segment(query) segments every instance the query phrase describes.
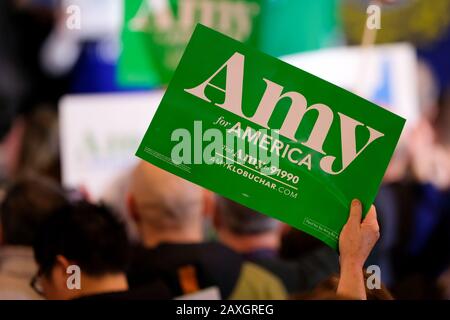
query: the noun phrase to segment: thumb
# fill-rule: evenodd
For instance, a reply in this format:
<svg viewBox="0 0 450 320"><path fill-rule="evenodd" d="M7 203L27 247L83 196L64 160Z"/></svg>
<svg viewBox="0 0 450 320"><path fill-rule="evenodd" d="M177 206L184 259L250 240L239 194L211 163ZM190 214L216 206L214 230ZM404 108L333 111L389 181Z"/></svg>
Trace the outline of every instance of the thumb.
<svg viewBox="0 0 450 320"><path fill-rule="evenodd" d="M369 211L364 219L363 223L369 225L374 225L378 226L377 215L375 206L372 205Z"/></svg>
<svg viewBox="0 0 450 320"><path fill-rule="evenodd" d="M350 212L349 217L347 222L348 224L357 225L359 226L361 224L362 214L362 206L360 201L356 199L354 199L351 204L350 208Z"/></svg>

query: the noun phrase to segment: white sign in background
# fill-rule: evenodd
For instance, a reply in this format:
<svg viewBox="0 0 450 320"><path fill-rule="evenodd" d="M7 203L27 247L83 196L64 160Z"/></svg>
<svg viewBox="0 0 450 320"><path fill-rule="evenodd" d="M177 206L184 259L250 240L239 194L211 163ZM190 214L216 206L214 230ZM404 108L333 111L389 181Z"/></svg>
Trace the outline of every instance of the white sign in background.
<svg viewBox="0 0 450 320"><path fill-rule="evenodd" d="M407 119L406 128L412 128L419 116L419 103L417 77L417 60L415 51L410 44L397 44L381 45L368 48L354 47L340 47L287 56L282 59L286 62L328 81L347 90L351 91L374 103L386 108Z"/></svg>
<svg viewBox="0 0 450 320"><path fill-rule="evenodd" d="M73 95L65 96L61 101L59 106L60 118L60 143L62 162L62 180L65 187L85 190L92 201L103 200L111 196L110 192L130 169L135 165L138 160L134 155L162 98L163 91L154 91L149 93L138 93L87 95Z"/></svg>

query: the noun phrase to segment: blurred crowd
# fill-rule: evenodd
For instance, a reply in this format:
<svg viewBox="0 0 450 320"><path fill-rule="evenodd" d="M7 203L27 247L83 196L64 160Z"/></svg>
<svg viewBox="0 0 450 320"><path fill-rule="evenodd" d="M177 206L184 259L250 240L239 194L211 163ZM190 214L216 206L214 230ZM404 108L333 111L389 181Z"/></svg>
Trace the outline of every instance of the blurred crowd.
<svg viewBox="0 0 450 320"><path fill-rule="evenodd" d="M1 0L0 6L0 299L70 299L79 297L126 299L170 299L193 294L212 287L222 299L337 299L346 297L338 253L308 235L190 183L146 163L139 163L128 178L126 213L99 203L90 203L86 190L66 190L61 183L57 103L64 94L78 92L102 92L116 89L110 75L115 66L111 61L98 58L94 53L100 41L87 41L76 44L58 44L65 58L55 62L55 51L50 50L60 27L59 0ZM436 40L415 42L403 33L397 41L410 41L416 46L420 61L418 70L419 120L402 138L390 164L375 202L381 236L364 265L380 266L383 288L366 292L369 299L450 299L450 21ZM82 290L68 290L68 268L73 265L80 266L82 277ZM359 36L348 30L356 19L349 19L343 31L351 44ZM352 15L351 4L356 1L347 1L351 5L343 9L343 16ZM67 55L65 50L76 50L76 55ZM335 294L340 286L344 295ZM85 75L90 70L92 78Z"/></svg>

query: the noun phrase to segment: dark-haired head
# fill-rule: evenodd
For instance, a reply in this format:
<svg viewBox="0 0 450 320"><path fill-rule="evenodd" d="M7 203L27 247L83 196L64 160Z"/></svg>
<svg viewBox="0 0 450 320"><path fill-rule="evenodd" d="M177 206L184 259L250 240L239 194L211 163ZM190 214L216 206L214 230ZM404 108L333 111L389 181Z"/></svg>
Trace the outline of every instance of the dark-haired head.
<svg viewBox="0 0 450 320"><path fill-rule="evenodd" d="M64 192L60 187L53 182L42 177L33 177L29 176L20 179L8 188L4 199L0 207L0 217L2 232L2 242L7 245L32 246L35 235L40 225L57 209L67 205L68 201Z"/></svg>
<svg viewBox="0 0 450 320"><path fill-rule="evenodd" d="M119 221L107 207L90 204L86 202L80 202L59 209L43 224L37 236L34 246L36 260L43 272L49 272L56 261L57 255L62 255L70 261L76 262L84 272L93 275L99 275L125 271L128 260L128 241L124 225Z"/></svg>
<svg viewBox="0 0 450 320"><path fill-rule="evenodd" d="M217 199L216 213L214 217L214 226L217 231L219 240L224 244L239 253L244 254L247 258L252 259L264 255L264 258L275 257L279 248L282 230L282 224L278 221L233 201L219 196Z"/></svg>
<svg viewBox="0 0 450 320"><path fill-rule="evenodd" d="M39 267L39 275L42 279L45 295L51 298L70 298L70 292L66 290L67 272L68 267L72 265L78 266L83 276L91 281L99 281L118 275L123 278L129 259L129 245L125 227L107 207L99 205L95 205L84 202L79 202L57 210L42 226L37 235L34 245L35 258Z"/></svg>
<svg viewBox="0 0 450 320"><path fill-rule="evenodd" d="M239 235L256 235L277 230L280 224L277 220L274 219L226 198L218 196L217 201L217 214L221 224L233 233Z"/></svg>

